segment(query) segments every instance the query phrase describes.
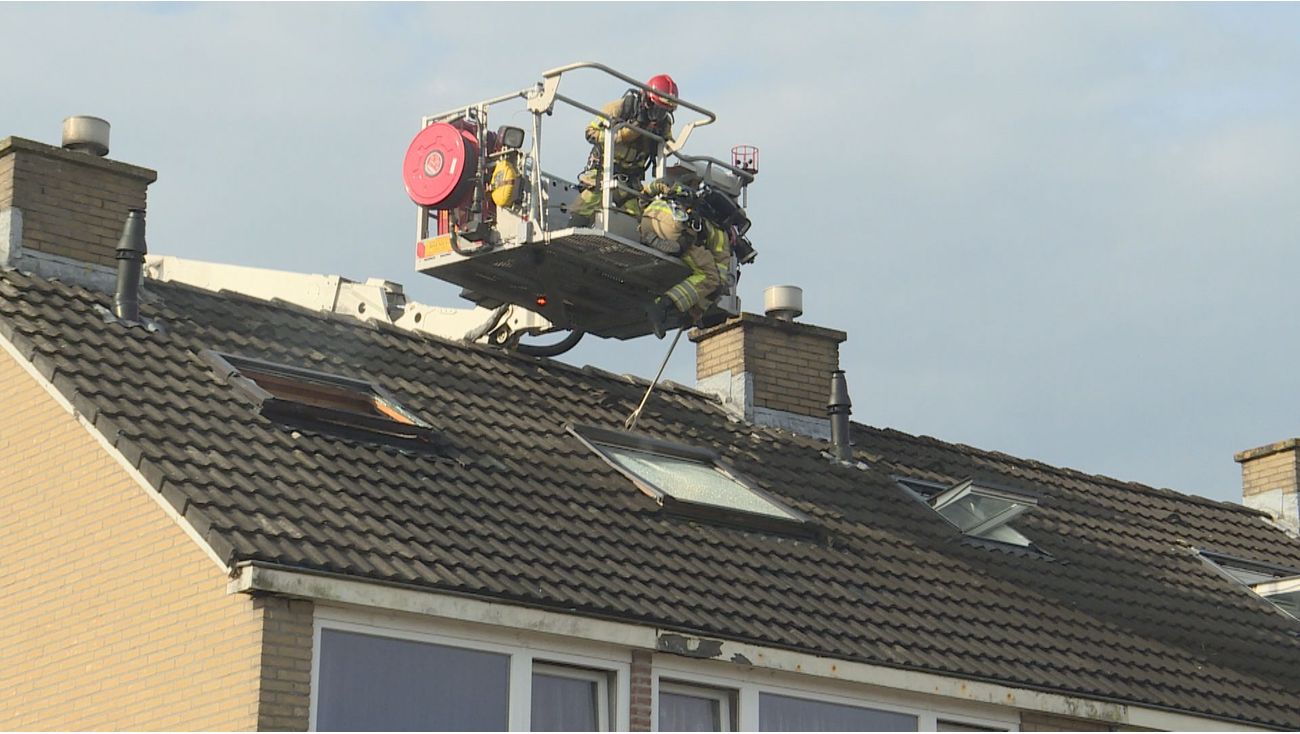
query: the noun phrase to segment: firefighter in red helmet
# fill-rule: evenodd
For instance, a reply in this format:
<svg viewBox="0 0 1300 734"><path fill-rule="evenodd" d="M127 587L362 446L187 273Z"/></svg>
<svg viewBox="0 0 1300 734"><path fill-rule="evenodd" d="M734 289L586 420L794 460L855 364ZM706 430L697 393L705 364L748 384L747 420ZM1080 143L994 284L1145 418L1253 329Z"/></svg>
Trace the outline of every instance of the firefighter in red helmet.
<svg viewBox="0 0 1300 734"><path fill-rule="evenodd" d="M670 97L678 97L678 86L668 74L658 74L647 81L648 90L634 88L602 108L603 117L594 118L585 131L586 138L593 146L584 171L578 178L580 193L571 208L569 226L591 226L602 199L600 185L603 178L604 134L616 122L629 122L666 140L672 139L673 112L677 105ZM612 174L616 180L634 191L640 190L647 170L659 153L660 141L627 127L620 127L615 134L612 147ZM616 189L611 194L611 205L637 218L640 214L640 206L637 195Z"/></svg>

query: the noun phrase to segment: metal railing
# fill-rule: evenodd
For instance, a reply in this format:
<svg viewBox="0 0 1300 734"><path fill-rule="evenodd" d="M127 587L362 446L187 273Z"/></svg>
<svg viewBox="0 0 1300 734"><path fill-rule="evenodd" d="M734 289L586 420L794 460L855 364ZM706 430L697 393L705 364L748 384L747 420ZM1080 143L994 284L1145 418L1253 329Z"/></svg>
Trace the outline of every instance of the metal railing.
<svg viewBox="0 0 1300 734"><path fill-rule="evenodd" d="M627 128L656 141L655 177L663 177L668 156L689 162L721 167L735 174L745 185L754 180L752 174L723 161L707 156L690 156L680 152L693 131L717 121L714 112L679 97L651 89L647 84L600 63L592 62L577 62L543 72L541 81L528 88L422 118L422 128L437 122L468 118L476 122L479 151L486 151L488 108L517 99L524 99L528 110L533 113L533 134L530 154L532 171L528 215L546 237L550 230L547 195L543 187L542 148L542 117L553 113L557 101L606 121L600 181L602 221L608 224L615 190L639 197L641 192L623 184L614 173L613 141L620 129ZM563 75L582 69L591 69L608 75L644 92L652 92L700 115L700 119L690 121L671 140L641 127L630 121L613 120L601 110L558 92ZM420 220L417 235L421 240L428 236L429 207L420 207ZM482 190L482 177L487 175L485 155L476 172L474 206L478 205L478 192Z"/></svg>

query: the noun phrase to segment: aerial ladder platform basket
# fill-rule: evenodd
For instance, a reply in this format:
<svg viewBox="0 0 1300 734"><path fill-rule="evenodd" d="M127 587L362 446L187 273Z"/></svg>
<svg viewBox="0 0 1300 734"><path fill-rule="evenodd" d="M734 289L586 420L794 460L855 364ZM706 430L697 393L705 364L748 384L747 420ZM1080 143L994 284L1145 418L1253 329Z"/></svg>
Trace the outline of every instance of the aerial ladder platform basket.
<svg viewBox="0 0 1300 734"><path fill-rule="evenodd" d="M757 149L737 145L729 162L706 156L691 156L681 150L694 129L715 122L715 114L685 100L660 93L694 116L668 141L627 121L611 120L598 108L559 93L562 79L578 70L595 70L638 89L650 91L645 84L601 64L581 62L543 72L541 81L526 89L425 118L404 159L403 176L409 196L418 206L416 270L462 287L462 296L485 308L513 306L541 315L532 333L567 331L623 339L639 337L652 331L647 313L655 298L690 273L682 260L640 242L636 219L610 204L617 189L637 195L611 171L613 133L625 125L658 141L658 155L648 176L698 187L734 206L740 236L749 225L742 208L757 170ZM559 103L607 120L599 211L590 227L568 227L569 210L580 192L577 183L544 169L543 126ZM702 323L716 323L741 311L736 291L739 264L734 256L721 292ZM522 105L531 116L531 130L505 125L492 130L489 118L518 119L518 112L502 116L503 108ZM580 136L582 129L550 130L547 135ZM567 159L560 164L576 170L582 162Z"/></svg>

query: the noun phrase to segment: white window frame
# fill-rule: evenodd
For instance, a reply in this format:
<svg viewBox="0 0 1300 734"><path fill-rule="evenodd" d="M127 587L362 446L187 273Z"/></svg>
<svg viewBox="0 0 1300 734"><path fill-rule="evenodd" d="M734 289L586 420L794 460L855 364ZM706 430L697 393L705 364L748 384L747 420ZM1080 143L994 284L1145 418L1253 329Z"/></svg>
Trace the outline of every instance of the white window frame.
<svg viewBox="0 0 1300 734"><path fill-rule="evenodd" d="M566 665L560 665L534 657L532 665L532 673L555 677L560 677L596 683L597 700L597 731L611 731L610 726L612 700L610 694L611 671ZM530 720L531 718L531 695L530 697Z"/></svg>
<svg viewBox="0 0 1300 734"><path fill-rule="evenodd" d="M719 705L721 732L738 731L738 705L739 693L734 687L722 688L666 679L657 681L653 696L652 730L658 731L659 697L662 692L716 701Z"/></svg>
<svg viewBox="0 0 1300 734"><path fill-rule="evenodd" d="M736 731L759 731L760 694L764 693L917 716L918 731L936 732L938 719L1014 732L1019 730L1019 711L1011 708L954 701L950 699L835 680L815 679L809 676L750 668L737 671L734 665L712 661L695 661L675 656L655 655L652 667L652 731L659 731L659 714L658 697L661 685L684 685L735 691L737 700L733 723Z"/></svg>
<svg viewBox="0 0 1300 734"><path fill-rule="evenodd" d="M508 703L508 731L530 731L532 678L535 665L548 670L563 668L566 674L587 672L604 678L603 721L609 731L627 731L630 727L630 650L616 646L561 638L519 630L505 632L487 625L423 617L406 614L318 604L314 613L309 730L316 731L319 687L321 636L323 628L509 655Z"/></svg>

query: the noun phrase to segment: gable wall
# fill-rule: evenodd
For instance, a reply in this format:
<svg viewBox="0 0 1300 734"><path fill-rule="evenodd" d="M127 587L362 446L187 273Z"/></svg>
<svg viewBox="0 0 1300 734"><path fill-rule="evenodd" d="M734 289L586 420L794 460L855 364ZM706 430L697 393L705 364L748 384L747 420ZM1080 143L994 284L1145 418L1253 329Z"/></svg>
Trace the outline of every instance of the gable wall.
<svg viewBox="0 0 1300 734"><path fill-rule="evenodd" d="M311 603L227 593L225 574L70 414L4 350L0 353L0 730L31 729L236 730L262 728L305 728L310 667ZM301 644L304 617L307 643L304 654Z"/></svg>

